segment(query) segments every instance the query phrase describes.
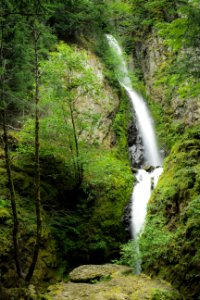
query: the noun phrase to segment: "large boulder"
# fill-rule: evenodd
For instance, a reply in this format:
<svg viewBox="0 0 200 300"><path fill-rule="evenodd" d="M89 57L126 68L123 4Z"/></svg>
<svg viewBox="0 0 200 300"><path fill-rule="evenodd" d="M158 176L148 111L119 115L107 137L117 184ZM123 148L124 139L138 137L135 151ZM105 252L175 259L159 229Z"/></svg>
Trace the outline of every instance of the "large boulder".
<svg viewBox="0 0 200 300"><path fill-rule="evenodd" d="M132 270L130 267L117 265L111 264L105 264L103 265L83 265L73 270L69 275L71 281L74 282L84 282L88 283L92 282L96 280L105 279L117 274L122 274L128 272L132 272Z"/></svg>

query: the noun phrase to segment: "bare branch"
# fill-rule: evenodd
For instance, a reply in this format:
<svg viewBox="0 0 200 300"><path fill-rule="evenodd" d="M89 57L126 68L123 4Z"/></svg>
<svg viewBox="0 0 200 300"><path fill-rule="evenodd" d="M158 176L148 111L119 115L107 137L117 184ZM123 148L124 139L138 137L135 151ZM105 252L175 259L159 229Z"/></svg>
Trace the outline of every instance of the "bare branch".
<svg viewBox="0 0 200 300"><path fill-rule="evenodd" d="M6 127L11 129L15 131L20 131L20 128L16 128L10 125L6 124ZM0 123L0 127L1 125L3 128L4 124L2 123Z"/></svg>

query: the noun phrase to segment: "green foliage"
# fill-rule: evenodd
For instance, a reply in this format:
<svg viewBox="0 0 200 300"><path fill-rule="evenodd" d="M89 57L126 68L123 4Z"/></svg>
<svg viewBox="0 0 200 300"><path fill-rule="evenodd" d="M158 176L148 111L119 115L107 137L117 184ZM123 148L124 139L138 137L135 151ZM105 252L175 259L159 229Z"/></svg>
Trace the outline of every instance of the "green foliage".
<svg viewBox="0 0 200 300"><path fill-rule="evenodd" d="M199 126L187 131L181 140L173 146L170 156L165 160L164 172L156 189L153 193L149 204L145 229L140 241L144 270L154 274L159 274L166 278L170 279L175 285L179 287L184 295L189 299L194 299L199 293L198 283L199 277L199 272L197 262L200 259L199 254L199 237L198 232L200 227L199 218L200 208L199 189L200 183L199 170L200 166L199 155L199 148L200 144L199 135Z"/></svg>
<svg viewBox="0 0 200 300"><path fill-rule="evenodd" d="M50 52L48 61L40 63L41 82L40 91L41 134L40 138L41 144L40 158L41 172L41 195L44 211L44 232L40 262L42 269L38 268L36 272L36 277L41 278L51 268L64 265L59 272L63 274L76 264L96 262L102 263L118 256L120 243L125 242L127 238L122 223L123 210L130 196L132 188L132 176L127 159L126 127L127 123L125 113L127 105L126 101L120 106L118 115L116 111L118 98L110 93L110 86L104 91L105 85L101 76L97 71L98 67L90 68L88 61L96 58L90 58L87 52L76 47L60 43L55 51ZM32 179L34 168L33 158L34 152L34 122L30 115L25 121L22 129L17 135L18 144L12 160L12 166L17 196L20 196L18 201L19 207L21 230L21 237L24 242L23 246L24 252L23 261L36 241L33 235L35 228L35 219L33 215L34 208L31 200L33 196ZM83 168L83 180L81 185L77 185L75 178L74 166L79 161ZM7 196L6 183L2 176L1 184L2 198ZM77 158L74 131L77 135L79 154ZM55 261L45 249L46 245L51 254L59 253L58 258L54 254ZM109 123L110 129L107 129L104 123L104 117ZM92 105L88 108L88 97L93 99ZM106 137L100 141L101 133L98 137L98 130ZM10 256L10 247L5 244L5 248ZM8 273L4 277L5 281L12 274ZM75 125L75 130L72 123L72 114ZM116 117L113 124L111 123L116 113ZM46 278L52 276L51 271ZM113 128L117 134L115 138ZM121 123L123 128L119 128ZM107 138L107 134L112 136ZM116 104L111 103L114 100Z"/></svg>
<svg viewBox="0 0 200 300"><path fill-rule="evenodd" d="M152 293L151 300L168 300L172 299L173 296L173 299L181 299L181 298L178 292L176 291L169 291L165 289L159 288L161 289L155 289L157 288L153 289L152 288Z"/></svg>
<svg viewBox="0 0 200 300"><path fill-rule="evenodd" d="M119 245L118 240L125 241L126 239L121 221L123 214L123 210L131 193L132 185L132 176L129 168L124 161L117 160L114 155L105 152L103 153L93 153L93 159L87 166L85 170L85 178L83 184L83 188L88 190L88 189L93 191L92 196L94 203L90 219L88 223L89 232L86 232L88 245L89 247L93 248L94 254L101 251L101 259L108 255L112 259L114 256L114 251L118 252ZM108 252L112 249L111 253Z"/></svg>
<svg viewBox="0 0 200 300"><path fill-rule="evenodd" d="M91 126L97 126L101 116L93 110L89 108L85 109L84 105L86 105L87 97L93 97L95 102L99 105L101 95L100 90L102 84L97 76L88 64L88 57L86 51L77 49L76 47L71 47L61 42L57 47L57 51L50 53L49 61L44 61L41 65L41 71L43 75L42 85L40 91L40 109L43 115L41 119L41 155L49 157L52 153L60 159L64 160L67 166L74 169L74 173L73 178L76 174L76 169L83 159L82 155L86 150L87 144L83 141L92 137ZM29 119L24 125L24 128L20 135L21 142L19 150L22 154L30 155L34 150L34 121ZM81 137L79 133L83 133Z"/></svg>
<svg viewBox="0 0 200 300"><path fill-rule="evenodd" d="M6 220L11 218L10 209L8 204L8 200L0 199L0 223L4 222Z"/></svg>
<svg viewBox="0 0 200 300"><path fill-rule="evenodd" d="M128 2L130 1L123 1L125 0L119 1L115 1L111 0L113 1L108 1L107 8L108 23L111 27L108 27L107 31L114 33L120 36L121 36L122 40L126 41L127 47L128 49L128 45L130 45L129 41L131 40L132 30L132 22L133 12L131 3Z"/></svg>
<svg viewBox="0 0 200 300"><path fill-rule="evenodd" d="M132 12L131 5L126 1L117 1L112 0L108 1L86 0L70 1L72 0L67 0L63 1L56 1L56 5L52 7L52 14L49 23L54 29L57 35L62 39L66 41L67 40L82 42L84 38L97 39L104 33L118 31L123 35L124 33L128 39L129 32L131 35L131 22Z"/></svg>
<svg viewBox="0 0 200 300"><path fill-rule="evenodd" d="M179 14L176 19L169 24L160 24L161 28L161 32L162 36L167 37L166 44L170 46L175 51L181 50L180 48L184 49L192 47L196 47L199 43L199 28L200 24L199 19L200 8L198 4L194 1L190 1L180 6L177 12Z"/></svg>
<svg viewBox="0 0 200 300"><path fill-rule="evenodd" d="M125 187L124 183L132 179L130 175L129 165L124 161L118 160L113 153L105 150L100 152L94 151L88 154L89 158L87 164L85 167L85 172L86 180L88 180L92 186L97 184L101 189L101 185L106 185L107 191L112 190L112 194L109 196L113 196L113 199L115 199L114 194L120 191L113 189L113 186L119 186L119 188L123 186ZM127 190L131 189L127 185ZM109 182L107 181L109 177Z"/></svg>
<svg viewBox="0 0 200 300"><path fill-rule="evenodd" d="M200 64L199 59L199 22L200 8L196 1L185 1L175 6L176 11L175 18L171 19L170 22L165 20L157 21L154 26L154 29L157 35L162 38L162 43L167 46L161 50L164 59L162 59L154 75L154 80L153 87L155 95L158 95L159 102L161 102L164 117L163 128L165 132L169 132L169 136L168 140L173 139L173 135L176 137L183 133L185 125L188 125L188 118L187 114L180 116L176 115L174 119L173 113L178 114L179 110L185 111L189 102L194 103L195 107L200 92L199 85L199 68ZM175 107L178 100L178 108ZM171 146L174 142L172 140ZM177 122L174 121L175 118Z"/></svg>
<svg viewBox="0 0 200 300"><path fill-rule="evenodd" d="M127 243L121 246L120 255L121 255L119 260L115 261L114 262L121 265L127 265L133 268L133 272L135 270L136 272L136 269L138 262L141 259L138 246L138 241L136 240L131 240Z"/></svg>
<svg viewBox="0 0 200 300"><path fill-rule="evenodd" d="M71 40L78 39L83 34L86 36L90 36L96 34L100 31L105 29L108 25L108 18L110 15L108 11L108 5L106 2L93 0L78 0L76 1L67 0L63 1L56 1L55 10L51 17L49 21L50 25L53 26L58 36L62 39L67 40L65 39ZM87 25L90 24L90 26Z"/></svg>
<svg viewBox="0 0 200 300"><path fill-rule="evenodd" d="M147 9L148 13L148 19L149 23L153 25L154 24L160 21L165 21L170 22L168 21L172 21L176 14L176 6L173 0L160 0L162 1L154 0L150 0L152 1L147 1L144 6Z"/></svg>

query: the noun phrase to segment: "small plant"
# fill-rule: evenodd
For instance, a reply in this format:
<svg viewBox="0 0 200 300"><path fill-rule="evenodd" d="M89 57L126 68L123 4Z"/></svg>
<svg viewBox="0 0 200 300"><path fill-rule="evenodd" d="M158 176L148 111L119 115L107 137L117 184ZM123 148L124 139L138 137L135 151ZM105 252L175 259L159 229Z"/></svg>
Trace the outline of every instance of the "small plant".
<svg viewBox="0 0 200 300"><path fill-rule="evenodd" d="M137 270L138 263L140 262L140 254L137 240L130 240L128 243L124 244L121 246L121 250L120 252L121 256L119 260L115 261L114 262L118 264L126 265L132 267L134 272L138 271Z"/></svg>
<svg viewBox="0 0 200 300"><path fill-rule="evenodd" d="M152 290L152 293L151 300L168 300L172 299L173 296L173 299L178 299L176 300L180 299L180 297L178 293L179 292L164 289L160 288L158 289L156 288Z"/></svg>

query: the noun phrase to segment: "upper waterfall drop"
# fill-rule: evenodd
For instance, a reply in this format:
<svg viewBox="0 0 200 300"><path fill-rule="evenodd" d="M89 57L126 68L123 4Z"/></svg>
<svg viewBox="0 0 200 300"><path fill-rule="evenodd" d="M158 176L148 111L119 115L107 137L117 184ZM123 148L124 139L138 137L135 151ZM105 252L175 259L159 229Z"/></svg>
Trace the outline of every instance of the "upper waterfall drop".
<svg viewBox="0 0 200 300"><path fill-rule="evenodd" d="M117 61L116 66L118 79L120 83L126 90L135 111L137 122L142 139L144 146L145 152L146 164L156 167L162 165L162 161L157 144L156 137L154 132L154 128L152 120L144 99L132 88L131 80L130 80L126 63L123 58L123 54L122 50L117 41L112 35L106 35L109 44L113 52L117 56Z"/></svg>
<svg viewBox="0 0 200 300"><path fill-rule="evenodd" d="M141 96L140 96L131 88L127 87L124 85L125 88L134 108L136 115L137 121L141 135L144 146L145 157L146 159L146 163L151 166L157 167L162 165L162 161L157 144L156 137L154 132L154 128L152 120L149 112L147 108L146 104Z"/></svg>
<svg viewBox="0 0 200 300"><path fill-rule="evenodd" d="M132 88L131 80L130 79L128 74L128 70L126 64L126 63L123 57L123 53L122 50L117 41L112 35L108 34L106 34L106 37L107 39L111 49L112 49L118 60L116 64L117 73L120 84L128 88Z"/></svg>

